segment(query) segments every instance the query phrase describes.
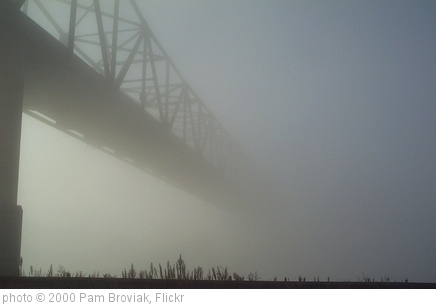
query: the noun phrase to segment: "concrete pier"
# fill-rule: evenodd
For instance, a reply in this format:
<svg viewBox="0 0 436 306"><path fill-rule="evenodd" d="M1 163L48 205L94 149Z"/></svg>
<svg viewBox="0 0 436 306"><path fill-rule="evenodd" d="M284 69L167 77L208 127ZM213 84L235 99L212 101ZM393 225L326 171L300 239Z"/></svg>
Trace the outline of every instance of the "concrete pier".
<svg viewBox="0 0 436 306"><path fill-rule="evenodd" d="M0 276L19 276L20 262L22 219L23 212L21 206L15 205L16 206L4 207L0 207Z"/></svg>
<svg viewBox="0 0 436 306"><path fill-rule="evenodd" d="M20 146L22 112L24 81L24 50L20 41L14 34L13 30L5 27L0 27L0 143L0 276L16 276L19 274L21 239L22 217L23 214L21 206L17 205Z"/></svg>

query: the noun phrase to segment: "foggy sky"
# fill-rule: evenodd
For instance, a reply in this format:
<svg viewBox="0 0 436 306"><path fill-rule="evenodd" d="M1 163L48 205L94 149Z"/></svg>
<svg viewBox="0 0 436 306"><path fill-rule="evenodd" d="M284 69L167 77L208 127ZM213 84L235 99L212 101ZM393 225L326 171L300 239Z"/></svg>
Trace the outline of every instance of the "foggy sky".
<svg viewBox="0 0 436 306"><path fill-rule="evenodd" d="M212 205L196 198L26 116L23 121L20 173L19 202L24 208L23 242L22 253L26 270L31 265L45 269L62 265L73 271L120 273L133 262L138 268L176 260L181 253L190 269L200 265L207 269L219 265L241 274L258 271L263 279L298 277L356 281L364 275L378 279L386 275L393 280L428 281L436 282L436 139L436 58L436 5L431 1L196 1L151 1L138 1L152 30L186 80L234 138L277 191L276 201L255 207L242 214Z"/></svg>

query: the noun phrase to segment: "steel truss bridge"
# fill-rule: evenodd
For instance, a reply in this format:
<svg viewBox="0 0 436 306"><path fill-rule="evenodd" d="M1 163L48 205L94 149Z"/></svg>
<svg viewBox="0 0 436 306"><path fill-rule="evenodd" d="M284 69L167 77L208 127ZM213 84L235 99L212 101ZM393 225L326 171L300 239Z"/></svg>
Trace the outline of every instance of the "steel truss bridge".
<svg viewBox="0 0 436 306"><path fill-rule="evenodd" d="M17 275L20 254L22 209L17 204L19 148L22 112L87 143L194 194L209 200L233 205L244 198L248 178L244 176L248 169L245 157L233 139L185 80L153 34L135 1L104 0L48 0L1 0L0 5L0 235L0 275Z"/></svg>

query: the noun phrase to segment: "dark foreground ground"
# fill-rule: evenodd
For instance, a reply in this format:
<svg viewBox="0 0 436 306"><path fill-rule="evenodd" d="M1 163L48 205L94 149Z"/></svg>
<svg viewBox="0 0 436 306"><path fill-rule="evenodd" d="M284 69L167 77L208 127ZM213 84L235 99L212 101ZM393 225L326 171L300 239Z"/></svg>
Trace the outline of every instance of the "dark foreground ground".
<svg viewBox="0 0 436 306"><path fill-rule="evenodd" d="M101 278L89 278L27 277L0 277L0 288L5 289L436 289L436 283L374 282L295 282L273 281L205 281L177 280L159 280L131 279L113 278L109 279Z"/></svg>

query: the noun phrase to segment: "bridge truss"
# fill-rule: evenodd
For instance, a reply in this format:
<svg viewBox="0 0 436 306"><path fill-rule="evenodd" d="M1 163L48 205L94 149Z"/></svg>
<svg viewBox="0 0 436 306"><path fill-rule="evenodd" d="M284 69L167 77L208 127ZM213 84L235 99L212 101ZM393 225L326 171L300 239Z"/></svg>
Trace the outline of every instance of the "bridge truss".
<svg viewBox="0 0 436 306"><path fill-rule="evenodd" d="M130 101L139 106L141 110L153 116L159 123L162 130L168 131L180 138L191 150L221 171L230 179L237 179L240 173L241 166L244 162L240 151L235 142L218 120L185 80L150 29L135 0L124 1L114 0L30 0L24 1L13 1L21 10L62 43L69 51L80 58L101 75L110 86L119 90L129 97Z"/></svg>

